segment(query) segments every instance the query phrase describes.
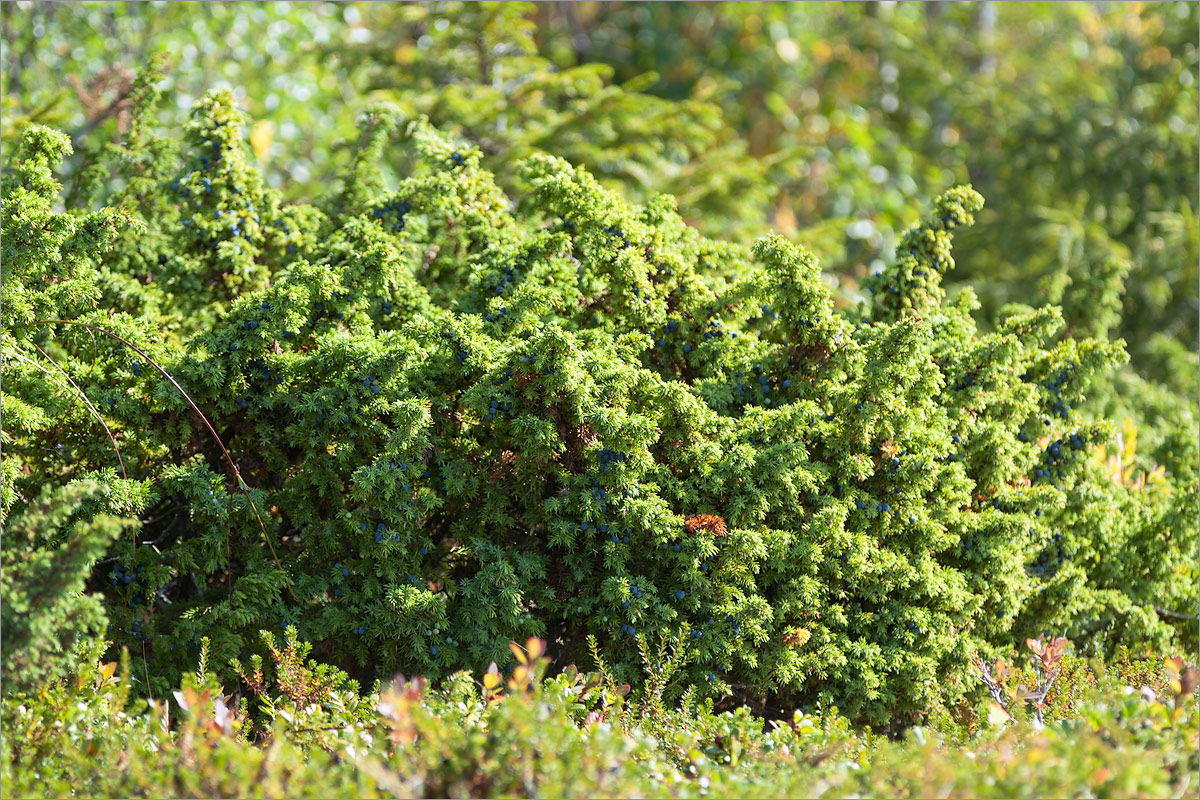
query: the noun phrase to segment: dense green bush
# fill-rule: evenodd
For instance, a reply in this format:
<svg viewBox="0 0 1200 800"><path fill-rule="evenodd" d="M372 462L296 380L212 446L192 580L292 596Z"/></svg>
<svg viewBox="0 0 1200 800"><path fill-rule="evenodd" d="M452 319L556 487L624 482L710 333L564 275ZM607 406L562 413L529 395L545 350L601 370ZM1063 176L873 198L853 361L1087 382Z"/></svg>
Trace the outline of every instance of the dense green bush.
<svg viewBox="0 0 1200 800"><path fill-rule="evenodd" d="M35 487L97 474L143 522L136 542L119 541L91 575L118 641L146 654L151 692L161 696L208 636L216 665L247 655L263 625L295 625L319 656L361 679L417 672L436 677L509 660L508 640L546 635L560 661L584 661L589 634L617 680L641 680L639 643L674 640L683 686L777 710L825 699L854 720L898 729L978 697L970 660L1044 628L1065 632L1091 653L1125 644L1195 645L1197 448L1192 425L1163 433L1151 463L1110 467L1097 453L1113 430L1086 402L1090 383L1124 358L1119 342L1065 337L1060 309L1009 306L989 334L976 331L972 292L946 299L952 231L971 225L983 202L969 187L950 190L900 241L894 265L868 281L871 303L839 310L813 257L777 235L746 249L706 239L682 221L667 196L633 208L564 160L534 154L520 165L523 194L509 199L481 165L481 151L382 105L364 115L360 148L340 183L314 205L285 205L251 164L241 117L229 92L210 93L194 109L182 152L141 120L155 97L143 80L129 137L104 146L65 211L51 169L71 145L47 128L27 129L3 183L5 416L5 515L24 520ZM401 131L409 173L393 186L380 171ZM36 367L54 360L75 384L47 384Z"/></svg>

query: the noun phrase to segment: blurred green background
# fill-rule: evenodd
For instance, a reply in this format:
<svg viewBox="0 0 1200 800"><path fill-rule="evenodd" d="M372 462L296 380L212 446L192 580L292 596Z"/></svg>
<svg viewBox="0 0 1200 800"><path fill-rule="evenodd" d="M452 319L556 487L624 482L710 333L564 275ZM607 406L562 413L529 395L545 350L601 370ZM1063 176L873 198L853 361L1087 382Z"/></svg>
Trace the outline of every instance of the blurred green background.
<svg viewBox="0 0 1200 800"><path fill-rule="evenodd" d="M158 53L166 54L160 123L178 132L191 104L211 87L231 86L252 118L248 142L270 181L292 198L310 197L346 164L356 116L373 101L386 100L479 143L506 189L520 191L515 162L538 149L578 162L637 202L663 191L676 195L685 218L707 233L746 242L772 227L811 247L840 288L842 302L855 302L860 279L885 264L898 236L937 192L969 180L989 201L985 213L956 250L959 269L950 278L975 287L984 325L1004 303L1060 302L1073 329L1126 338L1135 372L1196 405L1198 293L1198 6L1194 3L486 3L88 3L18 2L3 7L2 135L5 146L22 123L33 120L60 127L77 141L123 130L131 78ZM1109 268L1127 271L1121 320L1107 330L1089 294L1089 276ZM407 171L406 155L396 149L386 157L393 176ZM67 183L85 162L82 154L68 164Z"/></svg>

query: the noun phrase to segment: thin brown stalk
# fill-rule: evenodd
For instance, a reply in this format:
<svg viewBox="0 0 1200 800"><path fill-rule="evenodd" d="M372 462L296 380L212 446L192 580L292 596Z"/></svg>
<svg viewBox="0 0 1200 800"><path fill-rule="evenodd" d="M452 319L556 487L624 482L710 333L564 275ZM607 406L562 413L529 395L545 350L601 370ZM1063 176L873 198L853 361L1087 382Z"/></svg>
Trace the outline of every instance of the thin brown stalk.
<svg viewBox="0 0 1200 800"><path fill-rule="evenodd" d="M31 345L47 360L55 367L75 390L78 397L82 399L98 422L102 425L111 442L118 461L123 478L128 479L127 472L115 436L108 427L96 408L92 405L86 395L65 370L51 356L35 343L30 341ZM131 561L136 558L137 544L137 535L136 530L131 529ZM56 439L63 423L62 421L55 430L54 437ZM31 361L27 361L30 363L45 371L41 366ZM74 409L74 400L68 414ZM95 341L94 335L89 332L93 339L93 345Z"/></svg>
<svg viewBox="0 0 1200 800"><path fill-rule="evenodd" d="M30 344L47 360L56 368L82 399L98 422L101 424L109 438L117 457L123 479L128 477L118 445L114 435L93 405L82 390L59 364L37 344L31 341Z"/></svg>
<svg viewBox="0 0 1200 800"><path fill-rule="evenodd" d="M66 320L41 320L31 323L38 325L72 325L100 333L118 341L136 352L164 376L188 403L207 428L209 432L218 445L238 482L238 486L244 493L257 520L277 566L280 570L293 600L300 602L279 558L261 515L250 493L250 488L243 479L237 466L212 424L188 394L169 373L143 350L118 334L90 323Z"/></svg>

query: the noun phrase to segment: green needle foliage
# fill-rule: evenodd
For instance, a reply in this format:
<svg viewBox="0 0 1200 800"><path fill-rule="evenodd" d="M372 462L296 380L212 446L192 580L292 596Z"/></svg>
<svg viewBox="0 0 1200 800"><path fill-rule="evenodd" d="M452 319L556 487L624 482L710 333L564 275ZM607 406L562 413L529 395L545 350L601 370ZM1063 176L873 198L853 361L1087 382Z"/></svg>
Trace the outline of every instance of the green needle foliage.
<svg viewBox="0 0 1200 800"><path fill-rule="evenodd" d="M1067 336L1059 307L1008 306L987 334L976 329L974 294L945 295L954 231L971 225L984 200L967 186L948 190L900 241L894 264L868 280L870 303L839 309L813 255L775 235L746 248L705 238L681 219L667 195L633 207L566 160L535 154L520 163L521 194L501 190L476 147L382 105L364 115L360 150L340 183L314 205L286 205L252 165L232 93L217 90L196 104L180 154L138 124L124 143L104 147L81 205L61 210L50 166L67 151L66 140L42 127L27 129L3 188L4 280L5 413L17 408L5 462L4 513L23 514L35 487L105 471L143 523L137 542L118 542L94 576L117 643L146 648L152 692L165 693L207 636L215 665L249 657L263 627L294 627L320 659L364 680L400 672L439 676L513 661L507 642L545 636L559 662L588 661L588 635L615 680L644 683L645 641L678 640L673 686L777 709L830 701L852 720L898 729L982 698L970 663L1049 629L1098 654L1122 645L1195 646L1197 445L1190 427L1164 435L1152 477L1113 468L1097 448L1112 445L1113 426L1088 405L1088 388L1126 358L1120 342ZM53 356L105 418L112 441L71 391L40 379L41 351ZM379 169L397 149L412 167L392 185ZM113 442L118 440L129 480L115 478Z"/></svg>
<svg viewBox="0 0 1200 800"><path fill-rule="evenodd" d="M79 666L79 656L103 633L104 613L100 599L82 591L94 563L130 523L96 511L112 502L104 487L92 481L78 481L53 491L45 490L25 508L19 519L9 521L5 526L6 542L0 561L0 582L5 600L0 610L0 631L4 642L2 667L7 692L35 693L40 687L61 678Z"/></svg>

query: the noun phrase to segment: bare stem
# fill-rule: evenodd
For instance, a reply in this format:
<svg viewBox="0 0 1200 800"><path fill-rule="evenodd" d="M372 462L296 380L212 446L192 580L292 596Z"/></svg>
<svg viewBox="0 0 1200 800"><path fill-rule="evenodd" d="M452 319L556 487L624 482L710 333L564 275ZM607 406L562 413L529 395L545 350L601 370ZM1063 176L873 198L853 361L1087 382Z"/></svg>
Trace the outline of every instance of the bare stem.
<svg viewBox="0 0 1200 800"><path fill-rule="evenodd" d="M75 390L87 406L96 420L101 424L109 438L117 457L123 478L129 479L115 437L97 410L78 386L53 358L35 343L30 342L34 348L56 368ZM18 351L13 351L14 356L39 369L50 374L45 368L29 359Z"/></svg>
<svg viewBox="0 0 1200 800"><path fill-rule="evenodd" d="M271 552L276 565L282 574L292 598L299 604L299 600L279 558L261 515L250 493L250 488L243 479L227 448L211 423L188 394L169 373L143 350L119 335L101 327L85 322L62 320L42 320L31 323L37 325L73 325L97 332L116 340L136 352L164 376L188 403L202 421L218 445L237 480L238 486L245 494Z"/></svg>

